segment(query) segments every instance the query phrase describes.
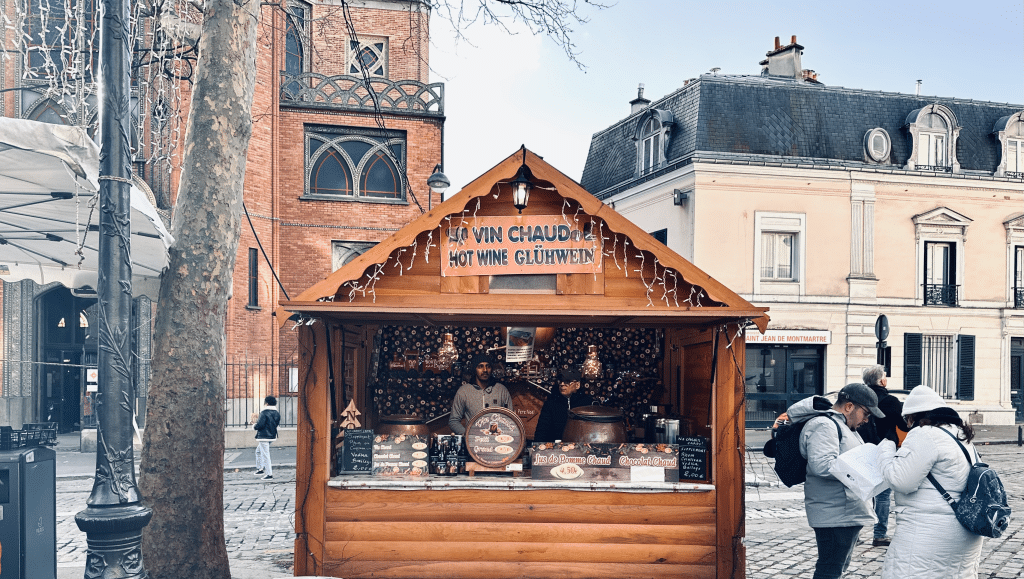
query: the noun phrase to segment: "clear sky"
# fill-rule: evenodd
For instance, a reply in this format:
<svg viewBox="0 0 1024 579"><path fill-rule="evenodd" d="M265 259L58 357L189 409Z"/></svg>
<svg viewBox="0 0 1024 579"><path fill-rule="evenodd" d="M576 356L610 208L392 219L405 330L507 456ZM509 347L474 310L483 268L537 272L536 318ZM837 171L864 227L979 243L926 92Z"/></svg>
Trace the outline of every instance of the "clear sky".
<svg viewBox="0 0 1024 579"><path fill-rule="evenodd" d="M682 86L684 82L718 66L721 74L760 74L759 62L773 46L777 35L785 46L793 34L804 48L802 65L819 73L818 80L828 85L914 94L916 80L923 80L921 94L1024 105L1024 0L908 1L773 2L738 0L695 2L676 0L621 0L605 9L582 8L590 23L576 25L573 36L584 71L576 67L553 41L516 26L518 33L511 36L494 25L477 24L464 31L469 40L456 44L449 24L436 16L432 18L430 57L433 82L444 82L446 121L444 132L445 172L452 182L449 196L524 145L569 176L579 181L592 135L629 114L629 101L636 97L638 83L645 83L645 97L655 100Z"/></svg>

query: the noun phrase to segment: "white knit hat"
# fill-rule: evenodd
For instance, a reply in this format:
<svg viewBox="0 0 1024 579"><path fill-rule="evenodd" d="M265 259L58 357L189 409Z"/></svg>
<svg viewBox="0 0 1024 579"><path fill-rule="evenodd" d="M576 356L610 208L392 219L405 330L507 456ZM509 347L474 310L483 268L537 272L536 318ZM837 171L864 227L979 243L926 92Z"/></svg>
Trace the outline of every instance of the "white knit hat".
<svg viewBox="0 0 1024 579"><path fill-rule="evenodd" d="M902 414L906 416L928 411L947 406L942 397L929 387L924 385L919 385L913 389L904 402Z"/></svg>

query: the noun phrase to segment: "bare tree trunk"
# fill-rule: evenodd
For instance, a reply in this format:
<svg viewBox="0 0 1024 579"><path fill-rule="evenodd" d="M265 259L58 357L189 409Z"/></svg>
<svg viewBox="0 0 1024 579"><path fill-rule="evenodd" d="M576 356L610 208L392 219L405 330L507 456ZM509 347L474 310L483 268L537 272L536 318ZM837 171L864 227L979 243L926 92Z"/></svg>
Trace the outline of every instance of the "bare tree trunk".
<svg viewBox="0 0 1024 579"><path fill-rule="evenodd" d="M173 243L160 289L154 339L151 381L139 487L154 516L143 536L144 559L152 578L222 579L230 577L223 523L224 398L225 394L225 320L238 242L246 156L251 133L251 114L255 77L256 28L260 4L254 0L208 0L205 5L198 64L184 147L182 175L172 223Z"/></svg>

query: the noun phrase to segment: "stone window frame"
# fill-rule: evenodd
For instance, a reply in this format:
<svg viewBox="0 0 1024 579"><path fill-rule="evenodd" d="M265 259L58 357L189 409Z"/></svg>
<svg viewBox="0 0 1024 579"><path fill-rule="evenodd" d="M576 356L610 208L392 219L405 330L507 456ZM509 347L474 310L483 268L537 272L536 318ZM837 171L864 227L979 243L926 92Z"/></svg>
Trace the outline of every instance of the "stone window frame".
<svg viewBox="0 0 1024 579"><path fill-rule="evenodd" d="M285 20L285 41L284 46L285 54L284 56L285 60L282 64L282 69L287 72L287 36L290 31L290 23L293 16L291 10L295 8L300 9L304 11L304 16L300 27L296 27L299 31L299 39L301 44L302 54L301 73L311 72L312 69L310 28L310 22L312 18L312 4L299 0L288 0L286 5Z"/></svg>
<svg viewBox="0 0 1024 579"><path fill-rule="evenodd" d="M377 244L377 242L370 241L350 240L336 240L331 240L331 272L335 271L364 253Z"/></svg>
<svg viewBox="0 0 1024 579"><path fill-rule="evenodd" d="M804 296L806 291L806 226L807 218L806 213L755 211L754 228L753 283L754 295L789 295ZM762 278L761 273L762 233L794 233L793 280L775 280Z"/></svg>
<svg viewBox="0 0 1024 579"><path fill-rule="evenodd" d="M408 204L406 179L402 172L405 167L405 160L407 153L407 137L404 131L372 129L357 127L346 127L306 125L304 133L304 159L305 166L304 190L300 200L320 200L393 204ZM347 165L352 182L352 195L336 195L316 194L311 191L312 171L318 159L329 150L333 150ZM387 151L387 157L398 172L400 190L395 198L364 196L360 189L364 171L376 152ZM340 145L347 141L359 141L371 146L358 161L351 158ZM314 150L310 141L314 138L325 143ZM393 155L397 148L398 158Z"/></svg>
<svg viewBox="0 0 1024 579"><path fill-rule="evenodd" d="M674 117L670 111L658 109L647 109L637 120L634 134L632 138L636 146L636 176L645 175L656 170L664 165L667 159L667 152L674 124ZM645 167L645 147L646 143L652 143L651 152L653 156L650 166ZM652 125L652 130L647 131L648 125Z"/></svg>
<svg viewBox="0 0 1024 579"><path fill-rule="evenodd" d="M377 54L381 62L371 70L366 71L369 76L374 77L390 78L389 73L390 68L389 63L389 38L385 36L360 35L357 39L349 39L345 62L345 75L360 76L364 73L362 66L357 57L360 52L367 48Z"/></svg>
<svg viewBox="0 0 1024 579"><path fill-rule="evenodd" d="M1017 266L1016 254L1018 248L1024 247L1024 212L1019 212L1012 215L1003 222L1006 233L1006 308L1014 308L1017 302L1015 293Z"/></svg>
<svg viewBox="0 0 1024 579"><path fill-rule="evenodd" d="M1000 162L994 172L994 176L1024 179L1024 110L1014 114L1005 116L997 120L993 127L992 133L998 139L1000 148ZM1016 171L1007 171L1009 152L1009 145L1011 140L1016 141L1018 159Z"/></svg>
<svg viewBox="0 0 1024 579"><path fill-rule="evenodd" d="M905 167L908 170L932 170L943 172L960 173L961 169L956 153L956 145L961 127L951 109L939 103L934 103L910 112L906 119L905 126L909 132L912 144L912 148ZM935 114L942 118L946 125L945 137L945 165L936 167L926 166L917 162L922 141L923 134L936 134L935 131L922 127L918 124L925 115Z"/></svg>
<svg viewBox="0 0 1024 579"><path fill-rule="evenodd" d="M915 230L915 271L915 305L923 306L925 302L924 290L925 278L925 252L927 243L952 243L954 247L954 286L963 287L965 261L964 257L967 238L967 230L973 220L966 216L947 207L940 206L912 217ZM963 304L963 295L958 288L956 301L958 306Z"/></svg>

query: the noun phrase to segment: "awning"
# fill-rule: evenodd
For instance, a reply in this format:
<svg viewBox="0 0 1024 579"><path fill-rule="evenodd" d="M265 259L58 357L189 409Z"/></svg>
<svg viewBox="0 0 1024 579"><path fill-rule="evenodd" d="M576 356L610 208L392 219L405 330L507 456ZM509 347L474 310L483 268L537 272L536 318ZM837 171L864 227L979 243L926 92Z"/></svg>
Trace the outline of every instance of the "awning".
<svg viewBox="0 0 1024 579"><path fill-rule="evenodd" d="M87 295L96 289L99 236L98 182L99 148L81 128L0 117L0 279L8 282L30 279L40 284L58 282L78 293ZM133 185L131 191L131 255L133 267L133 294L157 298L160 274L167 267L167 249L173 240L146 194Z"/></svg>

